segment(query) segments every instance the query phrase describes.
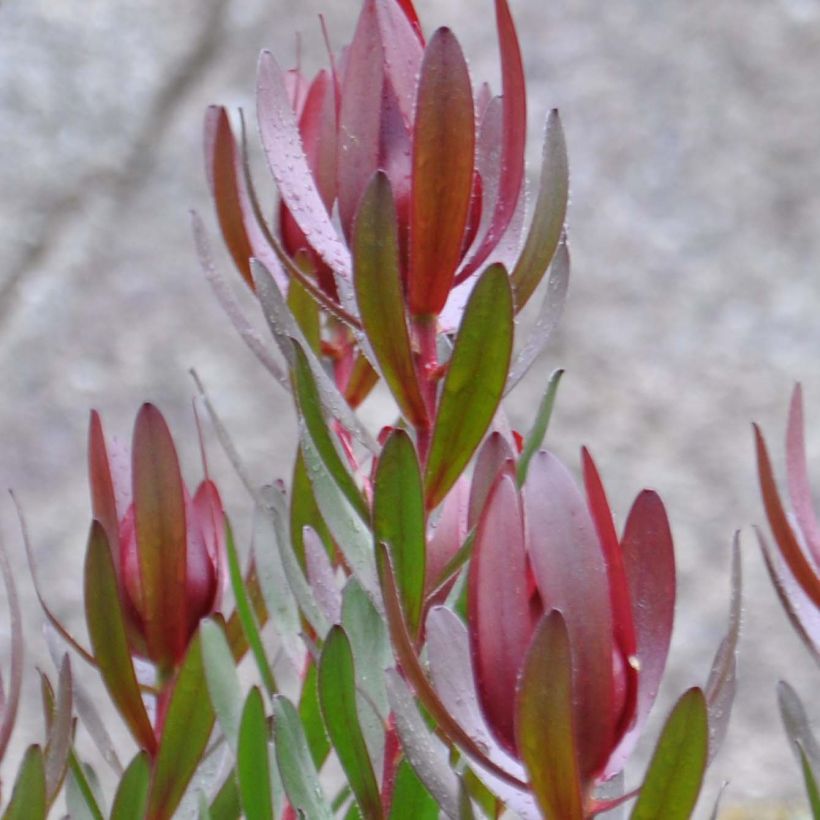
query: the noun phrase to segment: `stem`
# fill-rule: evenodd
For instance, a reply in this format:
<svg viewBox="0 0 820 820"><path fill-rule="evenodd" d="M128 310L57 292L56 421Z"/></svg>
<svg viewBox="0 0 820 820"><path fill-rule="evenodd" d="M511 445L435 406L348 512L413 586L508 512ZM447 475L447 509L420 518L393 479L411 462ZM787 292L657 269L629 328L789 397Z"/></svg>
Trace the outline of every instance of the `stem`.
<svg viewBox="0 0 820 820"><path fill-rule="evenodd" d="M437 322L435 316L421 316L413 318L413 327L418 354L416 359L418 380L429 418L431 422L430 426L416 428L417 442L420 461L423 466L426 462L430 445L432 426L432 421L435 417L437 384L436 373L438 367L437 344Z"/></svg>
<svg viewBox="0 0 820 820"><path fill-rule="evenodd" d="M402 758L402 748L395 725L395 721L392 713L388 719L388 724L386 729L385 740L383 769L381 798L383 813L385 817L389 816L394 792L398 768Z"/></svg>

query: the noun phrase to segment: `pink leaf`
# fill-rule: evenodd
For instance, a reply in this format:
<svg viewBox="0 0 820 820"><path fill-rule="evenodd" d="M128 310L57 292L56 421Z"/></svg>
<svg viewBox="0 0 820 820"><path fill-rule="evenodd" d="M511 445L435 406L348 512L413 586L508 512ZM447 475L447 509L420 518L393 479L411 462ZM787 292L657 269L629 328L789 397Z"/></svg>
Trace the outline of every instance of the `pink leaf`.
<svg viewBox="0 0 820 820"><path fill-rule="evenodd" d="M820 528L813 508L811 489L808 478L805 448L802 391L799 382L794 389L790 406L786 443L787 475L789 492L797 521L816 564L820 565Z"/></svg>
<svg viewBox="0 0 820 820"><path fill-rule="evenodd" d="M476 460L472 480L469 503L468 528L472 529L477 523L485 506L489 494L501 469L509 461L514 459L512 448L502 433L495 431L486 438L479 451Z"/></svg>

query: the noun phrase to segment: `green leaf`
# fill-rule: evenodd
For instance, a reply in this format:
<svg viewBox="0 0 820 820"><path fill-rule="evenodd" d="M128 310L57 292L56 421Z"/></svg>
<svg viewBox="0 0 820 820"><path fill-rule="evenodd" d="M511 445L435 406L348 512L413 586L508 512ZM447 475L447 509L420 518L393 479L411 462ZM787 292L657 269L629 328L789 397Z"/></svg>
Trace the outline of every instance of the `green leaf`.
<svg viewBox="0 0 820 820"><path fill-rule="evenodd" d="M369 517L367 505L347 467L344 463L325 419L320 398L307 357L300 344L296 340L292 340L294 353L293 379L301 416L317 451L328 471L353 508L363 520L367 521Z"/></svg>
<svg viewBox="0 0 820 820"><path fill-rule="evenodd" d="M546 390L542 399L533 425L525 437L521 454L518 459L516 479L519 489L523 486L526 480L529 464L533 456L542 445L547 431L552 413L559 384L564 372L563 369L557 369L551 374Z"/></svg>
<svg viewBox="0 0 820 820"><path fill-rule="evenodd" d="M132 465L135 525L142 601L137 607L143 619L150 659L166 670L174 667L185 651L189 635L188 616L185 593L187 572L187 540L184 490L177 456L170 430L158 409L149 403L140 409L135 423L132 448Z"/></svg>
<svg viewBox="0 0 820 820"><path fill-rule="evenodd" d="M390 820L438 820L439 814L438 804L426 788L421 782L413 769L405 759L401 763L397 773L390 810Z"/></svg>
<svg viewBox="0 0 820 820"><path fill-rule="evenodd" d="M230 524L226 517L226 548L231 586L233 591L238 615L261 676L269 694L277 692L277 685L265 653L258 627L243 578Z"/></svg>
<svg viewBox="0 0 820 820"><path fill-rule="evenodd" d="M317 772L310 755L305 736L296 710L288 700L280 695L273 698L274 732L276 758L283 785L288 798L295 811L300 812L311 820L333 820L333 814L320 785Z"/></svg>
<svg viewBox="0 0 820 820"><path fill-rule="evenodd" d="M306 572L306 561L302 534L305 526L310 526L320 537L328 552L332 556L333 549L332 538L326 524L322 518L305 465L303 454L299 448L295 462L291 486L290 529L292 536L292 545L303 572Z"/></svg>
<svg viewBox="0 0 820 820"><path fill-rule="evenodd" d="M148 755L142 750L134 757L121 778L114 800L110 820L139 820L143 818L147 802L150 779L150 763Z"/></svg>
<svg viewBox="0 0 820 820"><path fill-rule="evenodd" d="M214 714L207 691L200 640L198 635L191 643L175 680L163 727L160 745L155 761L147 815L153 818L170 818L182 799L186 789L204 754L214 721Z"/></svg>
<svg viewBox="0 0 820 820"><path fill-rule="evenodd" d="M12 793L10 802L3 816L3 820L45 820L47 808L45 764L42 750L39 745L30 745L27 750L20 766Z"/></svg>
<svg viewBox="0 0 820 820"><path fill-rule="evenodd" d="M384 377L404 417L415 427L426 427L429 423L426 407L419 386L407 323L399 260L399 246L396 211L388 178L384 172L377 171L362 198L354 225L353 236L354 284L362 323Z"/></svg>
<svg viewBox="0 0 820 820"><path fill-rule="evenodd" d="M242 691L233 655L221 625L210 617L200 623L199 630L202 651L203 665L209 697L223 733L232 750L236 753L242 709Z"/></svg>
<svg viewBox="0 0 820 820"><path fill-rule="evenodd" d="M369 820L383 817L378 784L359 720L357 708L356 678L352 650L347 635L339 625L332 627L326 638L319 664L319 695L322 712L328 732L363 816Z"/></svg>
<svg viewBox="0 0 820 820"><path fill-rule="evenodd" d="M426 506L431 510L442 501L468 463L486 432L496 412L504 388L512 350L514 330L512 296L506 271L501 264L493 264L484 271L471 293L458 332L442 390L425 474Z"/></svg>
<svg viewBox="0 0 820 820"><path fill-rule="evenodd" d="M806 786L807 794L810 806L814 820L820 820L820 795L814 773L812 770L809 760L803 747L797 742L798 749L800 754L801 766Z"/></svg>
<svg viewBox="0 0 820 820"><path fill-rule="evenodd" d="M52 718L48 731L48 740L44 754L46 781L47 803L52 805L63 783L67 769L72 740L73 716L73 688L71 668L68 654L65 654L60 667L57 697L51 714Z"/></svg>
<svg viewBox="0 0 820 820"><path fill-rule="evenodd" d="M690 817L695 807L701 787L708 754L708 729L707 706L703 692L698 688L692 688L681 696L665 724L631 815L631 820L685 820Z"/></svg>
<svg viewBox="0 0 820 820"><path fill-rule="evenodd" d="M100 807L104 805L99 780L93 768L88 763L82 763L73 751L69 754L69 762L70 772L66 782L65 795L66 807L72 820L104 820L104 814Z"/></svg>
<svg viewBox="0 0 820 820"><path fill-rule="evenodd" d="M94 521L89 535L84 574L84 593L87 625L92 646L99 670L111 698L140 747L153 754L157 746L154 732L147 715L135 673L126 636L123 611L119 595L119 588L105 532L100 522Z"/></svg>
<svg viewBox="0 0 820 820"><path fill-rule="evenodd" d="M312 350L318 354L320 350L321 338L320 316L318 305L314 299L302 285L295 278L291 278L288 287L287 302L293 316L300 328ZM310 265L309 260L297 259L297 263L303 270Z"/></svg>
<svg viewBox="0 0 820 820"><path fill-rule="evenodd" d="M241 719L237 758L237 769L242 807L247 820L273 820L273 806L268 751L268 727L261 692L257 687L253 687L247 696Z"/></svg>
<svg viewBox="0 0 820 820"><path fill-rule="evenodd" d="M210 814L211 820L239 820L242 813L238 786L236 780L236 775L233 769L227 777L219 791L212 801L210 808Z"/></svg>
<svg viewBox="0 0 820 820"><path fill-rule="evenodd" d="M561 613L554 610L540 620L526 654L516 693L515 732L519 753L529 774L531 787L539 807L546 816L559 817L563 820L580 820L584 818L582 788L573 722L572 681L572 659L567 626Z"/></svg>
<svg viewBox="0 0 820 820"><path fill-rule="evenodd" d="M312 660L309 665L303 681L298 709L300 718L305 734L311 757L316 768L320 769L328 756L331 746L322 718L318 690L318 674L316 665Z"/></svg>
<svg viewBox="0 0 820 820"><path fill-rule="evenodd" d="M387 543L390 548L406 618L413 636L418 634L421 620L424 594L426 544L424 498L420 469L414 445L405 430L394 429L385 443L379 460L375 477L373 503L373 528L375 541Z"/></svg>

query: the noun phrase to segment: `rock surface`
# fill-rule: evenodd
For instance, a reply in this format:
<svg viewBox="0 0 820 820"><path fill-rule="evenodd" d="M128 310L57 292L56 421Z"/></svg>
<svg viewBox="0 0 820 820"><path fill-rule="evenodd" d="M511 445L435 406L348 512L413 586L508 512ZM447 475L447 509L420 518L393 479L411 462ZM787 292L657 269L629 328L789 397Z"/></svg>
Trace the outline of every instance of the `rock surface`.
<svg viewBox="0 0 820 820"><path fill-rule="evenodd" d="M766 578L750 525L764 523L755 479L750 420L762 423L782 476L782 435L791 386L799 378L805 386L809 461L820 481L820 283L820 164L816 137L820 129L820 69L820 2L810 0L568 3L513 0L529 80L530 164L537 162L544 115L554 105L561 109L572 165L571 237L574 270L568 307L556 340L509 404L513 423L526 429L550 370L560 363L567 371L549 437L550 446L574 466L582 442L593 450L621 522L634 495L646 485L661 491L674 526L681 577L677 624L662 708L686 686L703 681L725 625L731 533L741 527L746 588L740 688L730 735L710 774L707 798L729 779L724 805L801 799L802 787L777 717L773 685L785 676L820 716L814 665L793 635ZM140 402L154 399L172 422L191 482L199 473L188 368L197 368L257 481L289 475L295 426L289 402L233 334L197 268L187 210L197 208L208 221L222 270L233 274L217 240L201 160L201 118L207 103L220 102L252 111L255 62L260 48L269 47L287 64L296 53L292 31L301 31L304 66L311 71L325 60L316 14L323 11L335 47L349 39L358 8L355 2L231 0L120 0L6 0L0 7L0 377L0 485L14 488L28 516L43 584L57 613L84 635L79 594L88 509L85 468L87 409L100 408L109 429L127 437ZM4 503L0 516L24 601L29 648L26 703L3 776L8 785L22 749L40 731L32 661L50 668L11 503ZM473 75L499 83L490 0L418 0L425 27L452 25L470 58ZM214 444L212 472L228 487L227 504L244 537L249 502ZM3 616L0 646L5 657L9 633Z"/></svg>

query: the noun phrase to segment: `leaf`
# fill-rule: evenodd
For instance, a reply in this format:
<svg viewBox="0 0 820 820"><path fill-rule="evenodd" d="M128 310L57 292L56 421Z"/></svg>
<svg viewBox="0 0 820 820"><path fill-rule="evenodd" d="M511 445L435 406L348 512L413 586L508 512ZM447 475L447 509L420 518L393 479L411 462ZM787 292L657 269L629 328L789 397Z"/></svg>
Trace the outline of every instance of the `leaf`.
<svg viewBox="0 0 820 820"><path fill-rule="evenodd" d="M119 596L119 589L105 532L101 524L95 520L91 527L86 556L84 576L84 591L86 618L91 643L101 675L113 702L128 726L138 745L153 756L157 747L155 735L147 715L135 673L126 636L123 611Z"/></svg>
<svg viewBox="0 0 820 820"><path fill-rule="evenodd" d="M52 719L48 734L48 741L44 753L47 800L50 806L53 803L65 778L68 762L68 757L72 741L73 715L73 688L71 668L69 658L66 653L60 666L57 696L52 714Z"/></svg>
<svg viewBox="0 0 820 820"><path fill-rule="evenodd" d="M501 432L493 431L485 439L478 452L473 471L470 487L468 518L467 527L473 532L481 516L487 501L490 492L496 481L498 475L507 462L514 463L515 457L511 445Z"/></svg>
<svg viewBox="0 0 820 820"><path fill-rule="evenodd" d="M742 570L740 552L739 532L735 532L732 550L732 586L728 630L717 650L705 689L709 723L709 763L719 750L728 729L736 687L737 648L741 621L742 585Z"/></svg>
<svg viewBox="0 0 820 820"><path fill-rule="evenodd" d="M147 754L144 751L137 753L122 776L114 800L110 820L141 820L144 816L147 801L150 778L150 762Z"/></svg>
<svg viewBox="0 0 820 820"><path fill-rule="evenodd" d="M762 496L768 520L783 557L792 574L815 606L820 608L820 577L805 556L790 525L778 494L766 446L759 428L754 424L754 430L757 454L758 470Z"/></svg>
<svg viewBox="0 0 820 820"><path fill-rule="evenodd" d="M399 243L396 212L389 181L385 173L378 171L366 189L357 213L353 232L354 285L363 328L372 346L383 375L402 413L414 427L426 427L429 423L427 411L420 389L407 324L399 261Z"/></svg>
<svg viewBox="0 0 820 820"><path fill-rule="evenodd" d="M405 758L400 764L397 772L389 814L390 820L439 820L439 810L438 803L426 788Z"/></svg>
<svg viewBox="0 0 820 820"><path fill-rule="evenodd" d="M320 313L317 303L303 286L297 280L292 279L288 286L287 303L306 340L314 352L319 354L321 345L321 334ZM310 263L304 263L305 268Z"/></svg>
<svg viewBox="0 0 820 820"><path fill-rule="evenodd" d="M179 804L191 779L203 757L215 718L208 694L204 671L201 644L198 635L191 642L175 680L163 726L159 749L155 759L148 804L147 816L159 818L170 818Z"/></svg>
<svg viewBox="0 0 820 820"><path fill-rule="evenodd" d="M318 690L322 712L327 730L364 818L382 818L382 809L378 784L359 720L356 693L356 677L352 650L347 636L342 627L334 625L326 637L319 664Z"/></svg>
<svg viewBox="0 0 820 820"><path fill-rule="evenodd" d="M260 134L267 161L283 200L311 246L332 270L349 279L351 270L350 257L346 247L339 238L319 193L304 152L294 112L289 99L282 71L269 51L263 51L259 59L257 87L257 106Z"/></svg>
<svg viewBox="0 0 820 820"><path fill-rule="evenodd" d="M455 818L458 814L459 781L449 765L447 748L428 729L413 699L411 691L396 669L386 671L387 692L396 727L407 759L421 781L434 797L445 814Z"/></svg>
<svg viewBox="0 0 820 820"><path fill-rule="evenodd" d="M800 755L801 766L806 786L807 795L814 820L820 820L820 792L818 788L815 776L805 752L799 742L797 744Z"/></svg>
<svg viewBox="0 0 820 820"><path fill-rule="evenodd" d="M69 764L70 770L65 789L65 803L70 817L74 820L104 820L104 813L101 809L104 805L99 780L93 768L88 763L82 763L73 751L69 754Z"/></svg>
<svg viewBox="0 0 820 820"><path fill-rule="evenodd" d="M295 388L301 417L310 434L313 443L327 470L354 509L365 522L369 519L369 512L363 496L343 461L323 414L321 400L305 352L297 341L293 340L294 353L293 371Z"/></svg>
<svg viewBox="0 0 820 820"><path fill-rule="evenodd" d="M226 519L225 523L226 533L226 547L230 581L236 604L236 609L245 635L253 655L262 680L269 694L275 693L278 688L270 665L267 659L257 623L251 605L247 589L244 582L230 524Z"/></svg>
<svg viewBox="0 0 820 820"><path fill-rule="evenodd" d="M526 480L529 464L536 451L542 447L550 421L560 381L564 373L563 369L557 369L551 375L537 412L534 423L524 439L522 450L517 463L516 480L519 488L523 486Z"/></svg>
<svg viewBox="0 0 820 820"><path fill-rule="evenodd" d="M414 445L406 432L398 428L392 431L384 445L376 470L373 494L373 535L376 542L383 542L389 545L406 616L412 635L418 635L422 613L426 567L426 545L424 499L420 468Z"/></svg>
<svg viewBox="0 0 820 820"><path fill-rule="evenodd" d="M502 265L493 265L482 274L470 297L460 326L442 390L425 474L426 502L427 509L433 509L441 502L473 455L495 414L501 397L509 366L513 339L512 301L508 278Z"/></svg>
<svg viewBox="0 0 820 820"><path fill-rule="evenodd" d="M171 669L184 653L187 644L189 615L186 606L187 560L187 541L184 490L177 456L170 430L158 409L150 404L144 404L137 415L132 443L132 466L135 522L141 599L137 604L143 623L149 655L154 662L166 669Z"/></svg>
<svg viewBox="0 0 820 820"><path fill-rule="evenodd" d="M479 745L451 715L427 679L415 651L404 619L388 551L385 544L376 544L376 557L388 628L394 652L403 672L421 703L444 734L474 760L479 762L485 769L505 782L518 788L526 789L526 785L490 759Z"/></svg>
<svg viewBox="0 0 820 820"><path fill-rule="evenodd" d="M529 582L524 519L518 491L510 468L498 474L479 521L468 581L468 620L476 681L483 712L496 734L508 751L514 752L516 747L514 732L515 706L510 694L514 690L521 671L521 665L532 635L535 620L525 591Z"/></svg>
<svg viewBox="0 0 820 820"><path fill-rule="evenodd" d="M45 820L47 811L46 783L44 762L42 749L37 745L31 745L27 749L20 766L9 803L3 815L3 820Z"/></svg>
<svg viewBox="0 0 820 820"><path fill-rule="evenodd" d="M322 610L329 623L336 624L340 622L342 597L341 590L336 579L336 572L319 537L311 527L305 527L303 538L307 567L307 573L310 586L315 596L317 603Z"/></svg>
<svg viewBox="0 0 820 820"><path fill-rule="evenodd" d="M523 64L518 41L507 0L495 0L496 19L501 59L503 115L502 119L500 177L498 197L489 228L459 276L465 278L482 264L501 239L511 221L521 194L524 178L524 160L526 145L526 91Z"/></svg>
<svg viewBox="0 0 820 820"><path fill-rule="evenodd" d="M563 614L573 649L573 681L577 745L582 779L604 766L615 742L615 723L612 669L613 647L613 619L606 563L587 505L568 470L551 452L539 451L532 459L523 491L530 564L541 598Z"/></svg>
<svg viewBox="0 0 820 820"><path fill-rule="evenodd" d="M690 817L699 796L708 756L708 725L706 701L703 692L697 688L692 688L681 696L667 720L649 766L637 800L630 816L632 820L685 820Z"/></svg>
<svg viewBox="0 0 820 820"><path fill-rule="evenodd" d="M475 151L475 117L469 72L458 41L449 29L441 28L434 33L425 51L418 83L413 138L413 155L409 239L409 268L407 282L408 307L413 316L437 315L443 308L450 292L462 249L471 200Z"/></svg>
<svg viewBox="0 0 820 820"><path fill-rule="evenodd" d="M242 709L242 692L234 658L222 627L215 619L209 618L200 622L199 628L204 672L210 700L222 731L232 750L236 753Z"/></svg>
<svg viewBox="0 0 820 820"><path fill-rule="evenodd" d="M541 305L529 333L518 351L510 368L504 393L508 395L527 373L545 348L559 322L564 310L570 275L570 257L565 238L557 248L549 271L549 275Z"/></svg>
<svg viewBox="0 0 820 820"><path fill-rule="evenodd" d="M285 792L294 810L313 820L333 820L333 814L321 788L300 721L298 713L290 702L282 696L276 695L273 700L274 734L276 757Z"/></svg>
<svg viewBox="0 0 820 820"><path fill-rule="evenodd" d="M293 549L304 572L307 571L304 546L302 539L304 528L309 525L320 537L325 547L331 554L334 549L330 533L321 516L306 469L301 449L299 449L296 456L291 484L290 529L292 535Z"/></svg>
<svg viewBox="0 0 820 820"><path fill-rule="evenodd" d="M239 820L242 812L238 786L236 780L235 771L232 770L217 793L212 802L209 809L211 820Z"/></svg>
<svg viewBox="0 0 820 820"><path fill-rule="evenodd" d="M541 618L525 656L515 696L515 731L518 750L529 774L530 784L539 805L546 816L560 817L564 820L583 820L584 816L581 771L579 766L573 704L573 662L567 626L560 612L554 610Z"/></svg>
<svg viewBox="0 0 820 820"><path fill-rule="evenodd" d="M238 739L237 768L241 804L247 820L270 820L274 817L268 754L268 727L261 692L257 687L253 687L248 694L242 713Z"/></svg>
<svg viewBox="0 0 820 820"><path fill-rule="evenodd" d="M568 162L564 135L557 109L552 109L547 118L543 150L540 183L532 220L523 249L511 274L511 279L516 311L520 311L527 303L537 287L555 254L564 228L569 190Z"/></svg>
<svg viewBox="0 0 820 820"><path fill-rule="evenodd" d="M300 719L313 763L317 769L321 768L328 756L331 746L322 718L318 689L318 674L316 664L311 658L303 679L298 709Z"/></svg>
<svg viewBox="0 0 820 820"><path fill-rule="evenodd" d="M22 626L22 616L14 578L4 545L0 542L0 572L3 577L10 615L10 685L6 698L0 697L0 762L4 757L16 720L23 678L23 666L24 640ZM0 675L0 696L2 693L2 679Z"/></svg>
<svg viewBox="0 0 820 820"><path fill-rule="evenodd" d="M322 517L326 522L348 565L377 606L381 605L372 554L372 537L368 527L343 494L327 469L317 450L308 430L301 424L300 437L307 470L311 480Z"/></svg>
<svg viewBox="0 0 820 820"><path fill-rule="evenodd" d="M777 687L778 704L782 721L789 739L796 753L799 751L806 756L812 769L820 768L820 748L812 730L807 714L801 700L794 689L786 681L779 681ZM797 754L799 760L801 754Z"/></svg>
<svg viewBox="0 0 820 820"><path fill-rule="evenodd" d="M797 522L803 534L806 543L816 563L820 562L820 528L813 508L811 487L808 479L804 435L802 388L799 382L794 389L790 407L786 441L787 475L789 493Z"/></svg>

